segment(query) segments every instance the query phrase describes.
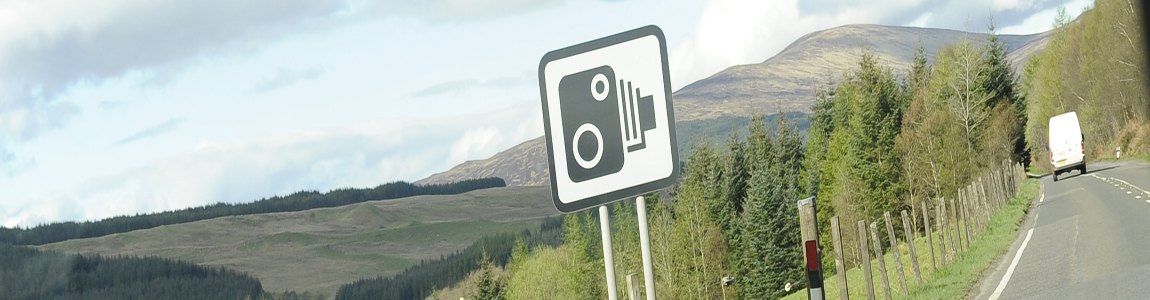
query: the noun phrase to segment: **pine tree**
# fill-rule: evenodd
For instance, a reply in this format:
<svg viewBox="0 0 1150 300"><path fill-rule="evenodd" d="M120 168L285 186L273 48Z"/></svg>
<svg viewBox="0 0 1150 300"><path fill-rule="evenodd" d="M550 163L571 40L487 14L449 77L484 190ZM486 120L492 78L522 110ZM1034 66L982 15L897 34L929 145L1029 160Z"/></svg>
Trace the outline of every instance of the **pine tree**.
<svg viewBox="0 0 1150 300"><path fill-rule="evenodd" d="M477 294L470 298L473 300L502 300L507 298L504 291L505 285L503 281L493 274L494 266L484 251L483 261L481 263L481 276L477 286L478 291Z"/></svg>
<svg viewBox="0 0 1150 300"><path fill-rule="evenodd" d="M1019 85L1016 76L1007 59L1007 48L996 32L994 23L992 18L988 25L989 34L984 56L984 60L988 74L982 88L990 94L991 100L988 106L993 108L1001 104L1009 104L1012 109L1010 116L1002 116L1016 119L1010 122L1015 125L1007 129L1006 134L1012 137L1010 141L1010 160L1029 163L1030 157L1023 134L1026 122L1026 100L1018 93Z"/></svg>

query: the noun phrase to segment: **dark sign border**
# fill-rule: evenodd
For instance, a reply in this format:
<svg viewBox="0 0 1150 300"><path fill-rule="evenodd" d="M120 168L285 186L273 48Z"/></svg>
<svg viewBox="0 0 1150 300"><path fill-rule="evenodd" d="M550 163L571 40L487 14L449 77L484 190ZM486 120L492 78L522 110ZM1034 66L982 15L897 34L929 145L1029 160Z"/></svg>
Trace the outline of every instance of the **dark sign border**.
<svg viewBox="0 0 1150 300"><path fill-rule="evenodd" d="M565 213L570 213L614 202L660 189L674 184L679 179L680 171L674 113L669 73L666 40L662 30L653 24L643 27L549 52L541 59L538 72L547 148L553 202L558 210ZM666 101L667 123L671 152L672 173L664 178L567 203L560 201L558 193L557 177L554 171L556 166L555 153L552 153L553 146L545 78L545 68L548 63L558 60L641 38L652 35L658 39L662 66L663 85Z"/></svg>

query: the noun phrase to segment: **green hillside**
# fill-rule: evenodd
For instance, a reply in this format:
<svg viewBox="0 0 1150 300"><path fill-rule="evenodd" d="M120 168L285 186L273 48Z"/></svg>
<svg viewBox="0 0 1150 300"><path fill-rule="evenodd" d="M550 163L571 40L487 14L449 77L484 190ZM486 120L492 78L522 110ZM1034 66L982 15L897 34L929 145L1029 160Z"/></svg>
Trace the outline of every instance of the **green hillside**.
<svg viewBox="0 0 1150 300"><path fill-rule="evenodd" d="M455 253L484 236L538 229L544 217L557 215L547 187L511 187L480 190L458 195L421 196L302 211L225 217L116 234L97 238L79 239L44 245L40 248L76 253L111 255L149 255L184 260L207 266L222 266L253 275L261 281L267 292L300 291L319 292L331 299L339 286L361 279L394 274L423 261Z"/></svg>
<svg viewBox="0 0 1150 300"><path fill-rule="evenodd" d="M373 200L391 199L419 195L437 195L456 194L479 189L507 186L502 179L489 177L427 185L417 185L400 181L380 185L374 188L347 188L335 189L325 193L313 191L300 191L287 196L277 196L244 203L220 203L177 210L133 215L118 216L95 221L76 222L72 221L45 224L28 228L10 228L0 227L0 243L16 245L40 245L64 241L72 239L97 237L166 225L178 224L221 217L266 213L293 212L316 208L333 207Z"/></svg>
<svg viewBox="0 0 1150 300"><path fill-rule="evenodd" d="M255 299L263 293L260 281L248 275L221 268L198 266L187 262L151 257L107 257L96 255L75 255L20 246L0 245L0 295L5 299L217 299Z"/></svg>

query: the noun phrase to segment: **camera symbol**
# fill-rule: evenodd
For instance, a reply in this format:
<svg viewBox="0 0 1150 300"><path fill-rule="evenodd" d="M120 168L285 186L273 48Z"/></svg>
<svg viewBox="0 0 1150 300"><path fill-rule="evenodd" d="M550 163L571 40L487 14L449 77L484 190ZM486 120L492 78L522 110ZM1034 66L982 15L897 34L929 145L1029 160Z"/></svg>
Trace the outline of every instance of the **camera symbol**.
<svg viewBox="0 0 1150 300"><path fill-rule="evenodd" d="M617 78L613 69L609 66L601 66L563 77L559 84L560 103L564 140L569 147L566 152L567 167L569 178L576 183L618 172L624 167L625 153L645 149L645 132L656 128L653 98L650 94L643 97L638 87L634 87L632 82Z"/></svg>

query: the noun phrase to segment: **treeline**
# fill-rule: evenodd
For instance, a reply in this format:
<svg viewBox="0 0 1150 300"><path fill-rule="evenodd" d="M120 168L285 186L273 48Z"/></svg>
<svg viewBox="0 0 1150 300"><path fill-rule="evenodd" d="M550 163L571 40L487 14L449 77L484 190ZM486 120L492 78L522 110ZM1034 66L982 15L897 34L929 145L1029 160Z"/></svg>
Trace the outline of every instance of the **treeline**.
<svg viewBox="0 0 1150 300"><path fill-rule="evenodd" d="M683 121L675 122L679 157L689 157L696 147L703 144L718 145L725 143L727 138L733 134L745 139L749 134L748 130L752 117L742 116L721 116L712 119ZM790 124L798 129L800 136L805 138L806 132L810 127L810 122L806 113L800 112L786 112L764 116L764 122L769 129L777 124L779 118L786 118Z"/></svg>
<svg viewBox="0 0 1150 300"><path fill-rule="evenodd" d="M21 300L26 299L250 299L256 299L263 294L261 283L254 277L222 268L202 267L191 263L151 257L104 257L96 255L73 255L21 246L0 245L0 294L5 299Z"/></svg>
<svg viewBox="0 0 1150 300"><path fill-rule="evenodd" d="M1147 53L1145 48L1142 24L1141 6L1146 4L1142 1L1130 0L1096 0L1092 9L1083 13L1077 21L1071 21L1064 8L1060 9L1053 33L1045 50L1031 58L1026 66L1024 80L1027 91L1028 119L1026 123L1027 141L1039 167L1049 171L1050 164L1047 146L1049 117L1071 111L1076 111L1085 137L1087 160L1114 157L1116 148L1121 147L1124 157L1135 154L1150 154L1150 94L1147 90L1148 83L1146 64Z"/></svg>
<svg viewBox="0 0 1150 300"><path fill-rule="evenodd" d="M829 217L836 216L848 225L863 219L880 219L884 211L911 210L909 204L939 197L951 198L981 170L1005 160L1026 161L1028 156L1024 135L1026 100L1006 58L1006 49L991 26L988 40L964 40L942 48L931 64L920 47L915 56L913 67L901 78L869 53L863 53L856 65L816 93L816 103L809 116L810 128L804 138L790 120L780 117L772 127L759 116L721 143L705 141L691 151L680 185L667 189L674 202L660 201L658 195L647 195L656 289L660 299L776 299L807 286L800 249L796 200L817 195L823 249L829 249ZM480 281L475 299L589 299L606 297L603 261L596 211L565 215L563 245L515 252L508 267L509 275ZM642 272L634 201L611 204L615 271L619 278ZM844 236L843 245L859 245L853 236ZM724 277L734 277L734 284L725 288L720 285ZM618 290L625 290L625 281L618 278ZM848 256L848 263L857 263L860 259Z"/></svg>
<svg viewBox="0 0 1150 300"><path fill-rule="evenodd" d="M828 89L819 92L812 112L812 129L809 135L804 166L806 185L810 194L818 195L820 228L824 249L829 249L829 218L837 215L843 224L853 224L858 221L881 219L884 211L913 211L911 205L927 199L955 198L959 189L992 164L1006 160L1027 162L1029 157L1023 135L1025 120L1025 101L1016 78L1006 58L1007 51L990 24L988 40L964 40L940 48L933 64L928 64L923 49L919 48L907 76L900 79L871 55L864 54L856 67ZM857 232L843 231L843 244L848 252L857 250ZM858 263L857 258L847 257L848 264ZM895 224L899 232L902 224Z"/></svg>
<svg viewBox="0 0 1150 300"><path fill-rule="evenodd" d="M657 194L646 195L656 287L660 299L752 299L778 298L786 293L780 288L788 283L800 284L804 275L800 263L798 221L793 212L794 201L805 195L799 179L803 152L802 141L795 126L785 118L779 118L775 124L766 125L763 117L755 117L746 128L749 134L744 137L732 134L721 148L705 143L694 150L680 186L670 190L674 203L665 201ZM480 293L475 299L600 299L606 296L602 250L597 210L566 215L564 222L564 245L557 247L540 247L533 250L515 252L508 267L511 276L503 279L504 292L496 297ZM626 291L625 275L643 273L635 202L622 201L610 205L613 253L619 291ZM724 290L719 284L724 276L735 276L738 283Z"/></svg>
<svg viewBox="0 0 1150 300"><path fill-rule="evenodd" d="M314 191L300 191L287 196L278 196L262 199L249 203L235 204L221 203L173 211L130 216L119 216L97 221L52 223L29 228L0 228L0 244L23 245L40 245L74 239L96 237L119 233L221 217L253 214L302 211L310 209L340 206L374 200L392 199L420 195L432 195L455 194L481 189L507 186L501 178L485 178L462 181L448 184L426 185L415 185L405 182L392 182L368 189L345 188L332 190L326 193L321 193Z"/></svg>
<svg viewBox="0 0 1150 300"><path fill-rule="evenodd" d="M339 300L372 299L424 299L436 290L453 286L486 264L490 266L505 266L511 257L513 250L535 248L540 246L553 247L561 244L562 218L549 218L544 220L539 229L535 231L526 230L515 234L505 234L484 237L461 251L432 260L421 262L393 276L362 279L340 287L335 297Z"/></svg>

